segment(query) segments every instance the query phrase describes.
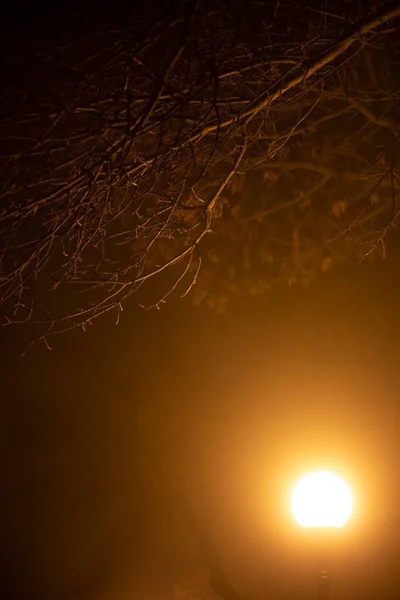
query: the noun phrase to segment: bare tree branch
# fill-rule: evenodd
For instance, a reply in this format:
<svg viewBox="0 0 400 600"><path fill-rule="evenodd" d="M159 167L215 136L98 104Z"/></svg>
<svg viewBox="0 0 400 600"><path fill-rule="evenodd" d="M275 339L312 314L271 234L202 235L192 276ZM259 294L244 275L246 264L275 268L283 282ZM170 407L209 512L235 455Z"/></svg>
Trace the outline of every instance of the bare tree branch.
<svg viewBox="0 0 400 600"><path fill-rule="evenodd" d="M119 320L124 302L134 296L141 305L158 307L170 297L186 295L189 289L219 306L225 305L229 294L250 290L267 290L272 281L307 281L319 270L357 252L358 237L378 230L374 240L389 236L396 221L392 198L399 185L397 156L399 107L397 30L400 4L391 4L376 14L374 2L361 13L357 1L323 9L312 0L303 8L288 0L279 3L250 1L244 10L239 0L227 0L213 7L202 0L194 3L178 3L173 16L161 2L154 15L145 13L125 25L78 36L75 45L65 41L66 21L59 32L32 37L32 51L37 56L36 69L25 81L11 80L4 88L0 116L0 301L4 324L31 322L39 328L41 340L75 327L85 328L100 316L113 311ZM19 76L26 56L17 45L9 48L7 73ZM379 244L366 250L375 257ZM327 239L343 244L327 248Z"/></svg>

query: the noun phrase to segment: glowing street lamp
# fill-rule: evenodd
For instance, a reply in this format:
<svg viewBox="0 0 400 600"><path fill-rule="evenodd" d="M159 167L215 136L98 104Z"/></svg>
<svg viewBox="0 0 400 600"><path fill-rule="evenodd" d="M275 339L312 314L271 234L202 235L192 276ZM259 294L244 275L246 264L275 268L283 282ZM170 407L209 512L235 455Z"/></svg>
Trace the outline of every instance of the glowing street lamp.
<svg viewBox="0 0 400 600"><path fill-rule="evenodd" d="M344 480L338 474L328 471L318 471L307 475L300 480L295 487L292 493L291 500L291 506L293 514L298 523L304 528L313 527L335 527L339 528L343 527L348 520L352 512L353 503L352 496L350 489Z"/></svg>
<svg viewBox="0 0 400 600"><path fill-rule="evenodd" d="M329 528L342 528L348 520L352 512L353 502L351 491L345 481L336 473L329 471L317 471L304 476L294 487L291 497L291 509L294 517L301 527L322 529ZM326 565L322 565L318 581L318 600L329 600L330 582Z"/></svg>

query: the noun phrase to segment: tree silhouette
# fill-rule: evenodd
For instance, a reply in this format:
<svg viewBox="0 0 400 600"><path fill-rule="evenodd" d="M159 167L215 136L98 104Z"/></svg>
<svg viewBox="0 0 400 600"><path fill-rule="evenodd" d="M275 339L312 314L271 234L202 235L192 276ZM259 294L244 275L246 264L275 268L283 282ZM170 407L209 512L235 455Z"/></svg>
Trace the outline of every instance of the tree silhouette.
<svg viewBox="0 0 400 600"><path fill-rule="evenodd" d="M399 55L399 4L324 1L284 2L183 0L174 4L160 3L126 17L125 23L97 20L84 13L69 11L7 44L8 79L3 84L1 123L0 296L4 323L35 323L44 337L76 327L86 328L96 317L113 310L118 321L125 302L132 296L147 306L160 306L172 295L184 296L190 291L194 302L222 311L232 294L263 294L276 282L307 284L316 274L342 262L384 255L386 242L398 219Z"/></svg>

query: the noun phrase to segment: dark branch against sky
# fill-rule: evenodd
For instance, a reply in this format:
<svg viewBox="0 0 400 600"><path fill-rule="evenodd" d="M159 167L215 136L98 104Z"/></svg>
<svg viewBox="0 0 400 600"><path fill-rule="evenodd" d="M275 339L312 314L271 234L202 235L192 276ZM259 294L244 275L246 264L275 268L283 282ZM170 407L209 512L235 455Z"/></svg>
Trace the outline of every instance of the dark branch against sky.
<svg viewBox="0 0 400 600"><path fill-rule="evenodd" d="M361 9L358 3L328 4L322 11L311 2L301 11L295 3L225 1L225 5L202 2L143 5L123 18L116 12L107 16L108 7L96 14L71 9L48 17L47 25L25 18L25 31L7 45L8 57L1 124L2 208L0 219L2 262L1 299L4 325L37 323L37 337L47 343L54 334L81 326L84 330L109 311L119 321L127 301L159 308L172 297L189 295L195 303L203 302L221 312L234 294L262 294L277 283L306 285L319 273L346 262L385 256L397 222L398 64L398 6L371 3Z"/></svg>

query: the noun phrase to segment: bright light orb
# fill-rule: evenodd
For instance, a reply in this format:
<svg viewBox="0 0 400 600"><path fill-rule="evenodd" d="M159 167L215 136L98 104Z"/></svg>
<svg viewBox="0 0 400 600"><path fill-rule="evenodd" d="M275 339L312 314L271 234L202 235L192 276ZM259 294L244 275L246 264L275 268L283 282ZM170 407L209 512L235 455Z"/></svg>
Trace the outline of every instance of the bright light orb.
<svg viewBox="0 0 400 600"><path fill-rule="evenodd" d="M343 527L348 520L352 512L353 504L352 494L350 489L346 483L340 476L333 472L327 471L318 471L305 476L298 482L293 491L291 497L291 509L294 516L299 525L304 528L315 527L334 527L339 528Z"/></svg>

